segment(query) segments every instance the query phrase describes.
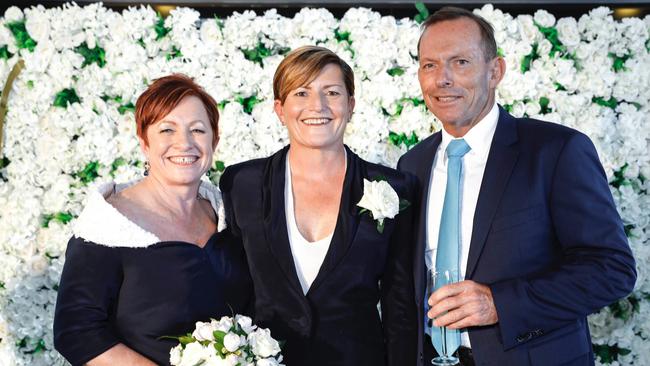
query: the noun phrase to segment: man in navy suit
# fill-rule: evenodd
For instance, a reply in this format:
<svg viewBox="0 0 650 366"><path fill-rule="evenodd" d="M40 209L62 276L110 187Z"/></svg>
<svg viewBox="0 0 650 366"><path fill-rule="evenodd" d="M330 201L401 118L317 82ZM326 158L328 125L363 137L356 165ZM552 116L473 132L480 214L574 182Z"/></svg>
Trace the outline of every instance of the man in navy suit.
<svg viewBox="0 0 650 366"><path fill-rule="evenodd" d="M425 21L419 44L419 80L426 106L442 123L443 129L424 140L401 158L397 169L416 175L419 182L419 205L416 209L414 277L419 318L419 365L429 364L435 352L424 328L444 326L460 330L460 355L462 365L593 365L594 359L586 316L631 293L636 279L635 264L603 170L593 144L583 133L560 125L510 115L495 103L495 91L505 72L505 61L498 55L492 27L482 18L464 9L445 7ZM448 158L445 151L450 142L462 138L470 150L463 156L458 213L458 265L462 281L442 287L426 299L425 290L427 268L435 267L446 182ZM426 316L435 320L426 322Z"/></svg>

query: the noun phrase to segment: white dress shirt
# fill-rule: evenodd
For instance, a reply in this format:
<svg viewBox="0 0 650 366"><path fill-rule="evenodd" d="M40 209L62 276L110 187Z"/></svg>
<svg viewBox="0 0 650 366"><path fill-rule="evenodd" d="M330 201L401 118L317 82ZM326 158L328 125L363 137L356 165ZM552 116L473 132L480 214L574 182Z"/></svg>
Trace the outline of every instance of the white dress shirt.
<svg viewBox="0 0 650 366"><path fill-rule="evenodd" d="M462 182L460 191L461 203L461 226L460 275L461 279L465 278L467 264L475 211L489 151L498 121L499 111L495 102L489 113L462 137L472 149L463 158ZM426 252L425 259L426 264L429 269L435 265L435 258L438 241L439 231L447 180L447 157L445 152L448 145L454 137L442 129L442 140L436 152L433 164L428 195L427 208ZM471 347L467 331L462 331L461 336L461 346Z"/></svg>
<svg viewBox="0 0 650 366"><path fill-rule="evenodd" d="M304 294L306 294L317 275L323 262L328 250L333 236L333 232L325 238L314 242L310 242L302 236L299 230L295 219L293 193L292 188L291 173L288 154L286 160L285 187L285 212L289 241L296 271Z"/></svg>

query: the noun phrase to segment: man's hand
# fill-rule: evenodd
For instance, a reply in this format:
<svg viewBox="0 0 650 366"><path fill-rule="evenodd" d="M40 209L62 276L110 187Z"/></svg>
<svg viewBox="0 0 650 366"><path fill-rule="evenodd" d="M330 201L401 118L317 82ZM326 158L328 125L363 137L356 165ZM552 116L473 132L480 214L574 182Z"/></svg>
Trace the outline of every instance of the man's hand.
<svg viewBox="0 0 650 366"><path fill-rule="evenodd" d="M445 326L451 329L458 329L476 326L482 326L491 325L497 323L498 318L491 291L489 287L470 280L466 280L460 282L447 285L442 287L434 292L430 297L428 301L430 308L427 314L429 318L435 319L433 323L437 327Z"/></svg>

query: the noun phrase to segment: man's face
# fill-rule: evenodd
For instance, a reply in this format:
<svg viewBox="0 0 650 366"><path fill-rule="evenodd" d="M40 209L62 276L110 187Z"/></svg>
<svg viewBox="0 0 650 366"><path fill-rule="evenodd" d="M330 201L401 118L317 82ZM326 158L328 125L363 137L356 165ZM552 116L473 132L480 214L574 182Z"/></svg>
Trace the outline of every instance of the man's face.
<svg viewBox="0 0 650 366"><path fill-rule="evenodd" d="M429 26L422 35L420 43L418 77L425 102L428 108L442 123L446 131L456 137L462 136L488 113L494 104L495 90L505 71L505 62L499 57L486 61L479 26L468 17L440 22Z"/></svg>

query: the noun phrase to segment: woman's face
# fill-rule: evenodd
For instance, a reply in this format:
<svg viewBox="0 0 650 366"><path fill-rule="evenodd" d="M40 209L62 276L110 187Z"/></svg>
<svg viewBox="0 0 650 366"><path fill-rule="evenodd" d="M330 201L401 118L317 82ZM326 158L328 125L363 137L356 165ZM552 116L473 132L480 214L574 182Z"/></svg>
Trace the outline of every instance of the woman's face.
<svg viewBox="0 0 650 366"><path fill-rule="evenodd" d="M186 185L199 182L200 178L211 166L214 149L212 145L213 131L209 122L208 115L202 102L197 96L189 96L182 99L178 105L167 115L147 128L146 132L148 143L140 139L142 149L150 164L149 176L169 185Z"/></svg>
<svg viewBox="0 0 650 366"><path fill-rule="evenodd" d="M279 100L275 100L274 109L282 123L287 127L291 145L318 149L337 148L343 144L343 136L346 124L350 118L355 104L354 97L350 97L344 83L343 75L339 66L334 64L328 64L321 71L314 80L307 85L291 90L283 103Z"/></svg>

